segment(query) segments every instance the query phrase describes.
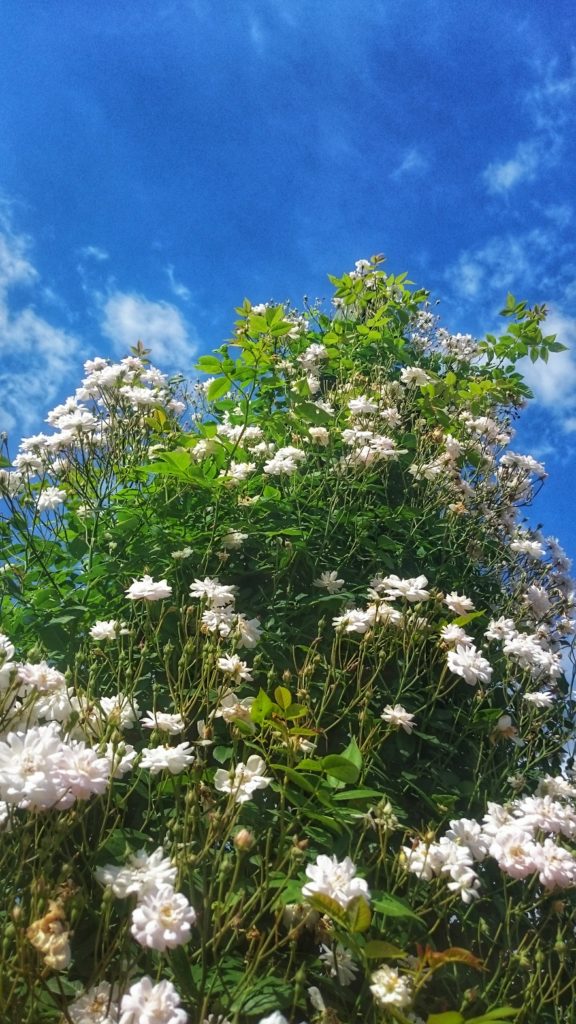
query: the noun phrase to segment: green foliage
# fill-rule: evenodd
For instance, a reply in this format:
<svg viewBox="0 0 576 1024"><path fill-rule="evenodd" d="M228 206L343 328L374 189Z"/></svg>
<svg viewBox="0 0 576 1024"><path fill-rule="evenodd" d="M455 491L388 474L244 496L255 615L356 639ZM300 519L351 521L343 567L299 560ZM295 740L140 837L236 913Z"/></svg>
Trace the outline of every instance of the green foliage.
<svg viewBox="0 0 576 1024"><path fill-rule="evenodd" d="M519 517L544 469L506 451L510 424L528 395L519 364L563 349L540 329L546 310L506 297L506 335L478 341L439 330L423 290L411 291L406 275L386 275L379 256L333 281L336 307L295 313L281 305L239 307L232 339L196 365L213 379L189 389L161 378L140 349L121 364L89 367L81 407L94 421L76 421L77 404L54 413L57 444L29 438L10 471L0 470L3 497L0 644L0 795L7 802L0 863L3 870L1 1000L8 1020L25 1024L75 1021L75 999L108 981L114 1006L143 975L173 981L192 1024L218 1019L251 1024L279 1010L290 1023L356 1024L425 1019L430 1024L567 1024L573 1002L574 877L566 860L563 888L534 864L523 876L485 846L459 869L434 857L467 849L465 839L445 837L453 822L480 822L492 804L511 822L522 816L521 798L548 794L564 826L533 825L532 842L570 858L572 790L566 773L575 709L559 652L569 647L570 586L559 547L521 529ZM161 848L176 870L175 887L197 911L188 940L167 948L142 943L133 932L142 894L115 895L99 873ZM82 744L104 764L105 785L41 796L50 744L23 767L16 743L53 732L72 761ZM47 949L60 933L71 955L55 966ZM318 858L333 858L331 880L317 884ZM379 964L393 979L384 995L376 982ZM181 717L164 730L160 714Z"/></svg>

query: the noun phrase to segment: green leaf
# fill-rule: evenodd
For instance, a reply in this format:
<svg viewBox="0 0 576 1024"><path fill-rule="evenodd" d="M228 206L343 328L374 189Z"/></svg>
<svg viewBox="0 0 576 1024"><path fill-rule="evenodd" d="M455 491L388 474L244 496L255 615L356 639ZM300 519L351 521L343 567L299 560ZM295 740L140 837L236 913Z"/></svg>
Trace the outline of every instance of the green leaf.
<svg viewBox="0 0 576 1024"><path fill-rule="evenodd" d="M222 369L222 364L220 359L212 355L203 355L198 360L195 366L195 369L210 374L217 373L221 373Z"/></svg>
<svg viewBox="0 0 576 1024"><path fill-rule="evenodd" d="M322 914L326 914L334 921L344 928L348 929L349 923L347 916L347 911L335 900L324 894L316 893L306 898L309 905Z"/></svg>
<svg viewBox="0 0 576 1024"><path fill-rule="evenodd" d="M360 933L366 931L370 926L372 918L370 907L367 900L364 896L360 895L353 898L347 906L346 911L347 919L349 928L352 933Z"/></svg>
<svg viewBox="0 0 576 1024"><path fill-rule="evenodd" d="M261 688L251 707L250 712L250 716L253 721L260 724L268 717L274 705L273 703L264 691Z"/></svg>
<svg viewBox="0 0 576 1024"><path fill-rule="evenodd" d="M356 783L360 773L358 768L352 761L345 757L340 755L328 755L321 759L321 765L326 774L346 783Z"/></svg>
<svg viewBox="0 0 576 1024"><path fill-rule="evenodd" d="M230 389L231 383L227 377L221 377L212 381L208 387L206 394L208 401L214 401L224 396Z"/></svg>
<svg viewBox="0 0 576 1024"><path fill-rule="evenodd" d="M367 958L372 959L401 959L407 956L406 952L393 944L382 940L370 940L364 948L364 953Z"/></svg>
<svg viewBox="0 0 576 1024"><path fill-rule="evenodd" d="M274 692L274 697L278 705L285 711L292 705L292 697L290 691L286 688L281 686L277 686Z"/></svg>
<svg viewBox="0 0 576 1024"><path fill-rule="evenodd" d="M490 1010L480 1016L468 1019L466 1024L494 1024L500 1024L505 1021L515 1017L521 1012L519 1008L515 1008L508 1006L497 1007Z"/></svg>
<svg viewBox="0 0 576 1024"><path fill-rule="evenodd" d="M392 895L386 893L372 900L373 908L386 916L393 917L407 917L418 921L424 923L421 918L401 901Z"/></svg>
<svg viewBox="0 0 576 1024"><path fill-rule="evenodd" d="M458 1011L448 1011L440 1014L430 1014L427 1018L427 1024L464 1024L465 1019Z"/></svg>
<svg viewBox="0 0 576 1024"><path fill-rule="evenodd" d="M347 747L343 752L342 756L348 760L360 770L362 766L362 754L354 737L353 737Z"/></svg>

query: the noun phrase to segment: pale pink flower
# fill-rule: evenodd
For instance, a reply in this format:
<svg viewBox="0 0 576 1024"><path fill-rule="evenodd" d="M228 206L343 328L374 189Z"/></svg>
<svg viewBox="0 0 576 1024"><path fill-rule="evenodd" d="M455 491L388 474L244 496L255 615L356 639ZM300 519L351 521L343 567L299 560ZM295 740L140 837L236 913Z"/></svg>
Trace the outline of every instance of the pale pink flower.
<svg viewBox="0 0 576 1024"><path fill-rule="evenodd" d="M168 949L173 949L189 941L191 926L195 923L196 913L183 894L178 893L169 885L164 884L140 895L138 904L132 913L131 934L141 946L162 952Z"/></svg>
<svg viewBox="0 0 576 1024"><path fill-rule="evenodd" d="M177 868L173 866L170 860L163 855L163 850L160 846L150 856L143 849L129 856L127 864L119 866L109 864L96 870L95 877L99 883L110 888L117 898L125 898L129 895L136 894L139 898L149 891L165 885L173 886L176 882Z"/></svg>
<svg viewBox="0 0 576 1024"><path fill-rule="evenodd" d="M180 998L172 983L166 980L155 984L148 976L144 976L140 981L134 983L122 998L121 1005L121 1014L119 1024L187 1024L188 1017L185 1011L180 1008Z"/></svg>

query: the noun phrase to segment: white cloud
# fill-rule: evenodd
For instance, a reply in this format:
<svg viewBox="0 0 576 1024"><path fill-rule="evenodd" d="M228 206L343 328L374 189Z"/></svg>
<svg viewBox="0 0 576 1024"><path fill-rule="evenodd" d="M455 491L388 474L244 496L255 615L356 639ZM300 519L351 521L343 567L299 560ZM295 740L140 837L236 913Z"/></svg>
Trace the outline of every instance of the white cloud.
<svg viewBox="0 0 576 1024"><path fill-rule="evenodd" d="M557 74L557 66L553 63L545 66L535 65L536 82L526 90L520 99L533 130L532 136L518 143L512 155L504 159L492 161L485 169L482 176L488 191L493 194L505 195L522 182L533 181L546 170L557 165L562 158L565 144L564 130L574 119L574 109L573 98L576 93L576 59L570 74L563 77Z"/></svg>
<svg viewBox="0 0 576 1024"><path fill-rule="evenodd" d="M415 177L420 176L428 169L429 163L426 157L416 148L411 148L405 153L403 158L395 170L391 172L390 177L396 180L404 176Z"/></svg>
<svg viewBox="0 0 576 1024"><path fill-rule="evenodd" d="M489 191L493 193L505 193L522 181L532 181L549 159L549 148L543 139L519 143L513 156L502 162L497 161L489 164L483 173L483 177Z"/></svg>
<svg viewBox="0 0 576 1024"><path fill-rule="evenodd" d="M175 296L185 301L189 301L191 297L191 291L183 283L176 280L174 273L174 267L170 264L165 269L166 274L167 274L171 290Z"/></svg>
<svg viewBox="0 0 576 1024"><path fill-rule="evenodd" d="M40 284L40 277L30 258L31 241L26 237L13 232L7 220L3 218L0 228L0 429L12 432L38 430L50 407L65 388L79 350L79 340L69 332L50 323L36 311L33 304L42 299L45 290ZM28 306L17 304L12 293L17 288L25 288L31 294Z"/></svg>
<svg viewBox="0 0 576 1024"><path fill-rule="evenodd" d="M542 254L547 252L552 241L552 234L541 228L517 235L494 236L475 249L463 251L456 262L446 273L446 277L455 293L467 299L485 298L497 294L503 300L506 291L521 283L526 287L532 280L534 269L541 260Z"/></svg>
<svg viewBox="0 0 576 1024"><path fill-rule="evenodd" d="M93 245L88 245L79 250L79 254L83 259L94 260L97 262L102 262L109 259L109 255L107 251L100 247Z"/></svg>
<svg viewBox="0 0 576 1024"><path fill-rule="evenodd" d="M101 325L102 333L111 341L118 354L125 354L140 339L152 352L152 361L161 365L177 369L184 373L188 372L190 360L196 348L193 332L180 310L173 304L163 301L153 302L138 294L116 291L108 297L103 306Z"/></svg>

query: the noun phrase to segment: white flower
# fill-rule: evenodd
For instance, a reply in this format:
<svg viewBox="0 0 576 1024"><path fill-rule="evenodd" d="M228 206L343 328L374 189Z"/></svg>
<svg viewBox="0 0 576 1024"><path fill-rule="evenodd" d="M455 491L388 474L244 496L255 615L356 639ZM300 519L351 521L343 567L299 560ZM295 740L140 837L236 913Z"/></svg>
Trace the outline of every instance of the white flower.
<svg viewBox="0 0 576 1024"><path fill-rule="evenodd" d="M323 894L338 902L344 909L356 896L370 897L367 882L356 876L356 867L348 856L340 863L335 856L319 855L315 864L306 865L306 876L311 880L303 885L302 890L302 896L311 896L315 894Z"/></svg>
<svg viewBox="0 0 576 1024"><path fill-rule="evenodd" d="M523 695L523 700L526 701L536 707L541 708L548 708L553 704L555 699L554 694L544 691L536 691L538 692L527 693Z"/></svg>
<svg viewBox="0 0 576 1024"><path fill-rule="evenodd" d="M188 1017L184 1010L180 1008L180 998L172 983L164 980L155 985L148 976L144 976L140 981L134 983L123 997L121 1003L121 1014L119 1024L187 1024Z"/></svg>
<svg viewBox="0 0 576 1024"><path fill-rule="evenodd" d="M66 498L66 491L53 486L49 486L42 491L37 502L37 510L40 512L47 510L52 510L63 504Z"/></svg>
<svg viewBox="0 0 576 1024"><path fill-rule="evenodd" d="M126 634L128 631L124 624L117 620L97 620L90 629L90 636L95 640L116 640L119 634Z"/></svg>
<svg viewBox="0 0 576 1024"><path fill-rule="evenodd" d="M375 1002L380 1006L395 1006L402 1008L409 1006L412 1000L412 993L409 981L399 975L397 970L384 965L372 974L370 989L374 997Z"/></svg>
<svg viewBox="0 0 576 1024"><path fill-rule="evenodd" d="M215 713L215 718L222 717L227 724L239 720L249 724L252 722L250 712L251 707L254 702L255 697L246 697L240 700L231 690L223 695L220 704Z"/></svg>
<svg viewBox="0 0 576 1024"><path fill-rule="evenodd" d="M444 602L450 610L459 616L464 615L474 609L474 604L471 599L463 595L459 595L456 591L445 595Z"/></svg>
<svg viewBox="0 0 576 1024"><path fill-rule="evenodd" d="M136 894L139 898L147 892L165 885L173 886L176 882L177 868L173 866L168 858L164 858L161 846L149 855L143 849L130 856L127 864L122 866L106 865L96 870L95 877L99 883L110 888L117 898L124 898L131 894Z"/></svg>
<svg viewBox="0 0 576 1024"><path fill-rule="evenodd" d="M535 559L541 559L544 555L545 551L543 546L540 542L531 540L527 538L523 539L513 540L510 544L510 549L515 552L520 554L524 554L529 557Z"/></svg>
<svg viewBox="0 0 576 1024"><path fill-rule="evenodd" d="M129 729L134 725L140 712L137 702L122 693L112 697L101 697L97 705L104 720L105 724L112 724L121 729ZM94 725L97 731L102 731L98 729L101 722L96 718L97 712L95 707L91 714L87 715L89 723Z"/></svg>
<svg viewBox="0 0 576 1024"><path fill-rule="evenodd" d="M397 727L400 727L410 735L416 723L413 721L414 715L408 712L402 705L397 704L393 706L387 704L380 716L385 721Z"/></svg>
<svg viewBox="0 0 576 1024"><path fill-rule="evenodd" d="M185 546L184 548L176 550L171 552L171 557L175 560L185 560L193 554L193 550L190 546Z"/></svg>
<svg viewBox="0 0 576 1024"><path fill-rule="evenodd" d="M108 762L103 759L98 759L92 750L87 755L93 765L83 765L89 775L95 770L95 777L91 785L83 772L81 750L76 751L61 739L58 725L52 722L47 725L30 727L24 732L10 732L0 743L0 798L8 803L32 810L43 810L53 807L65 808L74 803L73 785L81 793L88 784L89 793L105 789Z"/></svg>
<svg viewBox="0 0 576 1024"><path fill-rule="evenodd" d="M329 594L335 594L345 585L345 581L338 578L338 571L324 571L317 580L314 581L314 586L326 589Z"/></svg>
<svg viewBox="0 0 576 1024"><path fill-rule="evenodd" d="M529 605L531 610L537 619L542 619L551 611L551 602L547 592L544 588L535 584L531 584L527 589L524 595L524 602Z"/></svg>
<svg viewBox="0 0 576 1024"><path fill-rule="evenodd" d="M205 610L201 615L202 628L204 632L217 633L222 637L228 637L232 630L235 620L232 604Z"/></svg>
<svg viewBox="0 0 576 1024"><path fill-rule="evenodd" d="M502 828L497 832L489 847L490 856L495 858L501 870L512 878L521 879L535 872L537 867L537 846L530 831L523 829L516 823Z"/></svg>
<svg viewBox="0 0 576 1024"><path fill-rule="evenodd" d="M281 1012L277 1010L272 1013L265 1018L261 1018L258 1024L290 1024L285 1017Z"/></svg>
<svg viewBox="0 0 576 1024"><path fill-rule="evenodd" d="M425 371L418 367L404 367L400 374L400 381L407 385L416 385L421 386L431 382L431 378Z"/></svg>
<svg viewBox="0 0 576 1024"><path fill-rule="evenodd" d="M332 622L335 629L342 630L347 633L356 633L365 634L373 623L372 615L362 609L352 608L341 615L333 618Z"/></svg>
<svg viewBox="0 0 576 1024"><path fill-rule="evenodd" d="M103 981L89 989L81 996L68 1005L67 1009L68 1015L73 1024L117 1024L119 1017L118 1005L112 989L108 982Z"/></svg>
<svg viewBox="0 0 576 1024"><path fill-rule="evenodd" d="M240 548L248 537L248 535L239 531L231 531L222 537L221 542L224 548L228 550L235 550Z"/></svg>
<svg viewBox="0 0 576 1024"><path fill-rule="evenodd" d="M142 600L152 601L161 600L170 596L172 592L172 588L165 579L155 582L150 575L145 575L141 580L134 579L132 584L125 592L128 599L133 600Z"/></svg>
<svg viewBox="0 0 576 1024"><path fill-rule="evenodd" d="M332 949L325 945L321 946L322 952L318 958L329 968L331 977L337 978L339 984L345 987L351 984L354 980L359 968L348 950L339 943Z"/></svg>
<svg viewBox="0 0 576 1024"><path fill-rule="evenodd" d="M264 775L265 763L262 758L257 755L251 755L245 764L240 762L232 773L224 769L218 769L215 774L214 779L215 788L220 792L233 794L236 803L243 803L249 800L256 790L266 788L272 780Z"/></svg>
<svg viewBox="0 0 576 1024"><path fill-rule="evenodd" d="M151 774L155 775L163 770L167 770L172 774L179 774L194 761L194 756L191 752L191 747L188 741L173 747L163 746L143 749L140 764L141 768L150 770Z"/></svg>
<svg viewBox="0 0 576 1024"><path fill-rule="evenodd" d="M226 470L221 470L218 477L224 479L228 484L232 485L245 481L250 474L256 470L256 463L250 462L239 463L232 460L230 464Z"/></svg>
<svg viewBox="0 0 576 1024"><path fill-rule="evenodd" d="M290 475L297 471L298 463L306 458L306 452L291 446L289 446L278 449L273 458L265 462L262 471L268 475Z"/></svg>
<svg viewBox="0 0 576 1024"><path fill-rule="evenodd" d="M479 683L489 683L492 675L493 670L489 663L476 648L474 644L464 645L458 644L455 651L448 651L447 661L450 671L461 677L470 685L475 685Z"/></svg>
<svg viewBox="0 0 576 1024"><path fill-rule="evenodd" d="M497 619L490 620L489 625L484 634L487 639L500 640L504 640L517 635L516 625L513 619L501 616Z"/></svg>
<svg viewBox="0 0 576 1024"><path fill-rule="evenodd" d="M400 597L410 602L417 602L427 600L430 596L429 590L424 589L428 582L427 578L423 575L409 579L401 579L396 575L392 575L383 579L380 585L387 597L391 599Z"/></svg>
<svg viewBox="0 0 576 1024"><path fill-rule="evenodd" d="M164 884L140 895L137 907L132 912L131 933L138 943L144 947L160 951L175 948L189 941L191 926L195 923L196 913L183 894L178 893L169 885Z"/></svg>
<svg viewBox="0 0 576 1024"><path fill-rule="evenodd" d="M478 822L471 819L462 818L450 821L450 828L446 833L446 838L457 844L467 847L473 859L477 861L481 861L485 858L487 851L487 841Z"/></svg>
<svg viewBox="0 0 576 1024"><path fill-rule="evenodd" d="M309 427L308 432L312 440L312 441L326 447L329 444L330 436L329 432L326 427L318 426L316 427Z"/></svg>
<svg viewBox="0 0 576 1024"><path fill-rule="evenodd" d="M234 604L236 587L232 585L226 585L220 584L217 578L212 579L207 577L203 580L195 579L190 586L190 596L205 600L213 608L221 608Z"/></svg>
<svg viewBox="0 0 576 1024"><path fill-rule="evenodd" d="M238 646L242 648L252 649L256 646L260 639L262 634L261 624L258 618L247 619L244 614L238 614L236 618L236 628L238 639Z"/></svg>
<svg viewBox="0 0 576 1024"><path fill-rule="evenodd" d="M376 413L378 410L378 404L370 400L364 395L362 395L357 398L353 399L348 402L348 407L351 413L355 415L367 415Z"/></svg>
<svg viewBox="0 0 576 1024"><path fill-rule="evenodd" d="M448 645L458 644L467 645L472 643L472 637L467 634L463 628L454 624L450 624L443 627L440 632L441 639Z"/></svg>
<svg viewBox="0 0 576 1024"><path fill-rule="evenodd" d="M140 719L140 723L147 729L156 729L160 731L164 731L172 735L178 734L184 731L185 725L181 715L177 713L173 714L157 711L148 711L145 717Z"/></svg>
<svg viewBox="0 0 576 1024"><path fill-rule="evenodd" d="M18 677L25 685L25 689L40 693L48 693L55 690L61 689L66 683L65 676L55 668L51 667L44 661L37 663L25 663L20 665L18 671Z"/></svg>
<svg viewBox="0 0 576 1024"><path fill-rule="evenodd" d="M551 839L547 837L542 845L538 845L536 849L535 864L539 874L539 880L547 889L572 887L576 885L576 859L569 851L559 846Z"/></svg>
<svg viewBox="0 0 576 1024"><path fill-rule="evenodd" d="M252 681L252 675L247 663L243 661L235 654L227 656L220 657L217 662L218 667L224 672L232 676L237 683L243 680L248 681Z"/></svg>

